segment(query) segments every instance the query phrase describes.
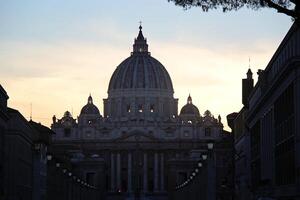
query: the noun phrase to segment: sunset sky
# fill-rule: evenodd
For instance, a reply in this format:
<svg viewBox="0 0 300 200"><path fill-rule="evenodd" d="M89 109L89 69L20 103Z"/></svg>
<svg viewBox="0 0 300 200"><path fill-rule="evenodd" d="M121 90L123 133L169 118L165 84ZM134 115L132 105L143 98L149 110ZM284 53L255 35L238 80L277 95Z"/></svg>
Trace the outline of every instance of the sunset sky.
<svg viewBox="0 0 300 200"><path fill-rule="evenodd" d="M132 49L133 40L138 34L139 21L143 21L143 32L148 41L150 54L160 61L167 69L172 79L175 92L174 96L179 99L179 110L185 104L189 92L193 98L193 102L199 109L202 115L207 108L216 116L221 113L223 123L227 126L226 115L241 108L241 79L244 78L249 65L249 57L251 57L251 68L257 81L256 71L260 68L265 68L292 23L291 19L270 9L263 9L256 11L245 9L235 12L223 13L219 10L204 13L198 8L184 10L165 0L119 0L111 1L89 0L25 0L1 0L0 5L0 83L5 89L9 96L9 106L19 110L28 120L30 116L30 104L32 103L33 120L38 121L50 127L51 119L54 113L59 119L66 110L73 111L73 116L78 116L82 107L86 104L89 93L93 96L94 102L103 114L103 103L102 99L107 97L107 90L110 77L119 63L129 56Z"/></svg>

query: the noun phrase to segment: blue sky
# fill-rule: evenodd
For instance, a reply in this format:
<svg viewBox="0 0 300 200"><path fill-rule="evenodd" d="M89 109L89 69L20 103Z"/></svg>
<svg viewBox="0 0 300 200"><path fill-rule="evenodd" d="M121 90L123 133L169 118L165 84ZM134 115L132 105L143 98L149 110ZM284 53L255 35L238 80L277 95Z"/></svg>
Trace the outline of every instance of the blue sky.
<svg viewBox="0 0 300 200"><path fill-rule="evenodd" d="M236 12L223 13L219 10L203 13L197 8L186 10L164 0L125 0L111 1L89 0L46 0L42 1L34 0L14 0L8 1L1 0L0 5L0 82L5 88L10 96L9 105L18 109L28 118L30 111L30 103L33 103L33 117L47 125L51 123L51 115L56 114L59 118L65 110L73 110L75 116L79 114L81 108L86 102L88 94L92 92L97 106L102 110L102 100L106 95L109 79L116 66L130 54L134 37L136 37L138 31L139 21L143 21L143 32L148 39L149 49L154 57L161 61L169 72L172 78L176 97L180 99L179 103L180 107L185 104L189 92L202 113L209 108L214 115L222 114L224 125L226 114L241 109L241 80L248 68L248 58L251 57L251 67L255 73L258 68L265 67L291 25L292 21L289 17L277 13L271 9L262 9L257 11L242 9Z"/></svg>

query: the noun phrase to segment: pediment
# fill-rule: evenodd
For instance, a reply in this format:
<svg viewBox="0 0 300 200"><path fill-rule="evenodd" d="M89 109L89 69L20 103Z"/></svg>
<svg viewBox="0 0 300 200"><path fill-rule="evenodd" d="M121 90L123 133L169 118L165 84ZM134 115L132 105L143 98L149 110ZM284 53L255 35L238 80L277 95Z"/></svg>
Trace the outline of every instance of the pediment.
<svg viewBox="0 0 300 200"><path fill-rule="evenodd" d="M159 140L159 139L155 137L152 135L139 132L134 132L132 133L124 134L120 137L116 139L116 142L155 142Z"/></svg>

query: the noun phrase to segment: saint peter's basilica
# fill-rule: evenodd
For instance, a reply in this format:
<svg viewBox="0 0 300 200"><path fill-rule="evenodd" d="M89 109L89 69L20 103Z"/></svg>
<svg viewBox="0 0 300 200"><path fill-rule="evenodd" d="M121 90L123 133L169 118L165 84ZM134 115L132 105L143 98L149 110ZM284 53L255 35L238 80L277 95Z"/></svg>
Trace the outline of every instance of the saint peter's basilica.
<svg viewBox="0 0 300 200"><path fill-rule="evenodd" d="M171 78L166 69L158 60L151 56L146 39L143 35L141 25L138 35L133 44L133 51L130 56L119 64L112 75L108 87L108 97L103 100L104 109L101 113L94 103L91 94L87 99L87 103L82 108L77 119L67 110L61 118L53 117L51 128L56 134L52 138L53 145L52 150L55 155L70 158L74 171L90 184L98 187L109 200L115 195L124 195L129 199L137 194L147 200L154 196L158 199L166 199L169 191L190 176L191 171L203 153L207 152L207 141L213 141L217 144L229 135L224 131L220 116L215 118L209 110L198 110L197 106L193 104L192 97L188 96L187 101L178 114L178 99L174 98L174 91Z"/></svg>

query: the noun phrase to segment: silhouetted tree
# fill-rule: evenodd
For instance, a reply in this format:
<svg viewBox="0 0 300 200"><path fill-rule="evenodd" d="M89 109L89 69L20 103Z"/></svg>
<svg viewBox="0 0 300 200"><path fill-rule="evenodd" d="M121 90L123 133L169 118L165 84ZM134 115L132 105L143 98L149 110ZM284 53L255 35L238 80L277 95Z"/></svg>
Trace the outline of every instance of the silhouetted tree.
<svg viewBox="0 0 300 200"><path fill-rule="evenodd" d="M199 7L204 11L206 12L212 9L222 8L223 12L225 12L233 10L237 10L245 6L252 9L258 9L262 7L269 7L277 10L277 12L286 14L286 15L290 16L295 19L299 19L300 17L300 0L167 0L170 2L174 2L176 6L181 6L185 8L195 7Z"/></svg>

